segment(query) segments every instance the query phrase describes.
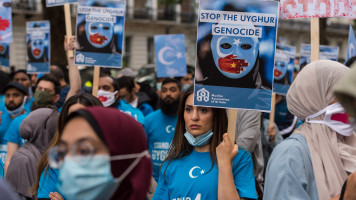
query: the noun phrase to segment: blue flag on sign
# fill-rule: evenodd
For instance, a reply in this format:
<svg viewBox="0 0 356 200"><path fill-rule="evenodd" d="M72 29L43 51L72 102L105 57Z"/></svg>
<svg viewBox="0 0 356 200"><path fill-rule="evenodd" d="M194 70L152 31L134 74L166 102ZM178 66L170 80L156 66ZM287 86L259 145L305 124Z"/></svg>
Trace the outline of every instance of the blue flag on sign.
<svg viewBox="0 0 356 200"><path fill-rule="evenodd" d="M181 77L186 75L187 73L185 40L184 34L176 34L174 35L158 35L154 37L155 50L156 58L156 67L157 65L156 72L158 78L167 77Z"/></svg>
<svg viewBox="0 0 356 200"><path fill-rule="evenodd" d="M356 55L356 40L354 32L352 27L350 24L349 32L348 45L347 50L347 54L346 58L345 63L352 57Z"/></svg>

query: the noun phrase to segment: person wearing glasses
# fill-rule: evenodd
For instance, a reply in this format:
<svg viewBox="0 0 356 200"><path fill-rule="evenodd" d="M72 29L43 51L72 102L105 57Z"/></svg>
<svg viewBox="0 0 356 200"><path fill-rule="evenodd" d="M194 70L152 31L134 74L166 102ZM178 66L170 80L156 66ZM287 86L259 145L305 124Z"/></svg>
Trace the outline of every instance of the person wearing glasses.
<svg viewBox="0 0 356 200"><path fill-rule="evenodd" d="M134 118L114 108L91 107L83 110L79 110L72 113L64 123L64 127L63 131L59 133L61 137L58 144L49 152L49 162L51 167L55 168L59 168L59 176L58 189L66 199L95 199L108 200L106 199L144 200L150 184L152 173L152 165L149 156L146 138L143 128Z"/></svg>

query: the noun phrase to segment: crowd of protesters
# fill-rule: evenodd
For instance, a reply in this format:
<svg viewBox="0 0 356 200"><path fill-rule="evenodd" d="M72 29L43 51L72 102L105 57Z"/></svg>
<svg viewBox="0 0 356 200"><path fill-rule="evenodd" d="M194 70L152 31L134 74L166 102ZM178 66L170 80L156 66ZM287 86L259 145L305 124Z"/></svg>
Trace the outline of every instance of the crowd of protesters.
<svg viewBox="0 0 356 200"><path fill-rule="evenodd" d="M197 106L193 104L193 85L194 73L190 72L184 77L169 77L158 80L157 89L135 81L135 76L122 74L116 77L104 71L100 73L97 96L93 96L90 89L82 87L80 73L72 57L67 56L69 84L65 80L61 67L51 65L51 73L33 78L21 69L12 74L0 73L0 190L0 199L55 200L122 199L126 200L163 199L185 200L220 199L323 199L356 199L356 136L354 131L356 127L356 67L349 67L334 61L315 61L296 71L296 76L286 96L277 95L274 125L270 127L269 114L247 110L238 110L235 138L229 138L227 134L228 118L226 109ZM65 51L74 50L74 37L65 42Z"/></svg>

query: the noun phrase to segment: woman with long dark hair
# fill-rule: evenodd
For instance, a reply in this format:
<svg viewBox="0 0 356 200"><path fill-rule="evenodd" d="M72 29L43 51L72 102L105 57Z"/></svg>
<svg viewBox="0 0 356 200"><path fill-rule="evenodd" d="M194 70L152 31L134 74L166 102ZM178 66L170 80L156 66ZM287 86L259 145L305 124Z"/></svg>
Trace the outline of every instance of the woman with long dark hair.
<svg viewBox="0 0 356 200"><path fill-rule="evenodd" d="M169 153L160 170L160 174L157 188L154 195L153 199L176 199L180 198L191 199L224 199L228 198L235 199L257 199L256 193L252 160L249 152L232 144L227 134L227 115L225 109L202 107L193 105L193 86L184 93L178 112L178 118L174 137L170 147Z"/></svg>

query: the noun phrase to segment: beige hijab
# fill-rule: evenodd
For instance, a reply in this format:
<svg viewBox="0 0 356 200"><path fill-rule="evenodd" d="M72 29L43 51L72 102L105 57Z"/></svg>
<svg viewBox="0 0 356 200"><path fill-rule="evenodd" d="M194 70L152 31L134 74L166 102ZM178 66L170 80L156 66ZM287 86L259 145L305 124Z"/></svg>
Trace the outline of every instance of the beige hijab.
<svg viewBox="0 0 356 200"><path fill-rule="evenodd" d="M316 183L318 190L319 199L326 200L340 194L342 185L347 178L347 172L353 173L356 169L356 137L355 133L351 136L347 137L340 135L326 125L320 124L303 123L295 132L301 134L306 138L311 156ZM287 103L289 111L302 120L326 107L334 101L335 97L333 93L333 88L336 84L344 75L348 73L350 69L339 63L334 61L320 60L307 65L298 75L296 79L292 84L287 95ZM314 118L317 120L324 120L324 114Z"/></svg>

